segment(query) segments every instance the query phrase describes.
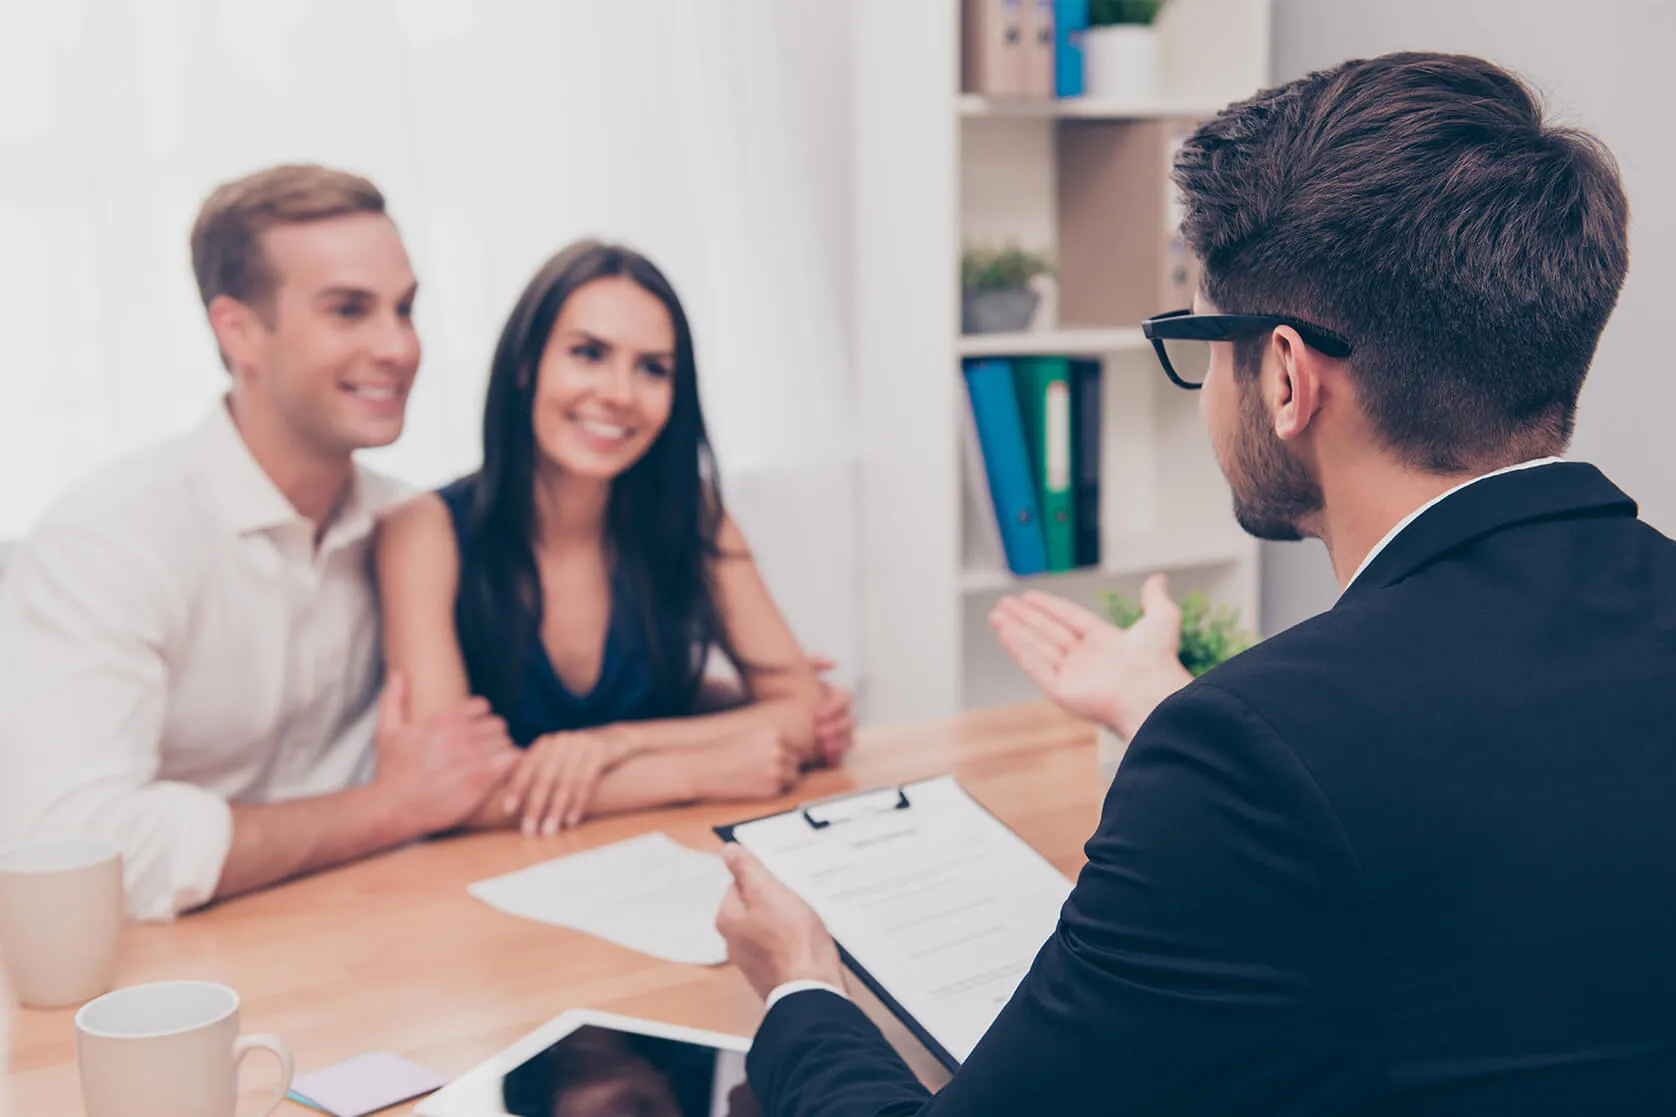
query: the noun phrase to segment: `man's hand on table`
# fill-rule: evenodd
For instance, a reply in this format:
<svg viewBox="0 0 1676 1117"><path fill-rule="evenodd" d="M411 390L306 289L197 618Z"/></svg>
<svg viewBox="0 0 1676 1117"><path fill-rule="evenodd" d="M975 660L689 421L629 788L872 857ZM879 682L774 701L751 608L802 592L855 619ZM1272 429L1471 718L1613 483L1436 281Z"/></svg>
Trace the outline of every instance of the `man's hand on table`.
<svg viewBox="0 0 1676 1117"><path fill-rule="evenodd" d="M817 981L843 989L843 969L834 941L814 911L782 883L772 876L755 857L735 843L729 843L721 853L734 878L734 885L725 896L718 912L716 927L727 943L729 959L740 969L757 993L764 998L777 987L791 981Z"/></svg>
<svg viewBox="0 0 1676 1117"><path fill-rule="evenodd" d="M407 677L393 670L380 697L375 743L377 767L369 787L385 805L403 837L423 836L457 827L473 815L517 765L521 754L510 741L504 721L493 714L484 698L472 697L419 722L409 718Z"/></svg>

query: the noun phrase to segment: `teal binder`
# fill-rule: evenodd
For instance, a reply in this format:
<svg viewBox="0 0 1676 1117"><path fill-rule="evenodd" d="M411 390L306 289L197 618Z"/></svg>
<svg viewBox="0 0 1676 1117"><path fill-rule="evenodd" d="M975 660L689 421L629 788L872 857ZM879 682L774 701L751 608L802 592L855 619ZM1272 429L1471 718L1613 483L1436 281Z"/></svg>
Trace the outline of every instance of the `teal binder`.
<svg viewBox="0 0 1676 1117"><path fill-rule="evenodd" d="M1014 361L1014 378L1042 521L1048 571L1067 571L1076 567L1072 438L1072 414L1068 359L1064 357L1027 357Z"/></svg>

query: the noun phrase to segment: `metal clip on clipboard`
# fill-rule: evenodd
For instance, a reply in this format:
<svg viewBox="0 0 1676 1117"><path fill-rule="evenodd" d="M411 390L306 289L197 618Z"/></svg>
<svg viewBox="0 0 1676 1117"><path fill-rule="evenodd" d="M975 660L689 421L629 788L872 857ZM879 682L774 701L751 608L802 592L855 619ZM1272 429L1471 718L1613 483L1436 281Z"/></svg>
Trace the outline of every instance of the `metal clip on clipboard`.
<svg viewBox="0 0 1676 1117"><path fill-rule="evenodd" d="M912 806L901 786L894 788L848 793L806 803L801 806L802 817L812 829L824 829L833 824L845 822L856 818L908 809Z"/></svg>

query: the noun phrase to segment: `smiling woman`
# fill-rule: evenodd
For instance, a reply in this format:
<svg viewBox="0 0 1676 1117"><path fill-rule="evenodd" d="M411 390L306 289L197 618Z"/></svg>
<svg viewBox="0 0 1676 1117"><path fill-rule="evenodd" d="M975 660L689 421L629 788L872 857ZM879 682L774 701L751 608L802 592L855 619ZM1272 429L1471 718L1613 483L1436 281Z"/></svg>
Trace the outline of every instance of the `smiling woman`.
<svg viewBox="0 0 1676 1117"><path fill-rule="evenodd" d="M583 240L552 257L530 281L507 320L492 362L484 419L482 469L401 509L385 524L378 551L388 665L408 675L418 718L473 694L487 698L527 754L504 790L478 816L486 826L520 822L526 831L550 833L588 815L693 799L773 797L793 783L801 764L815 760L820 684L765 587L742 536L725 511L699 398L692 336L683 307L662 272L642 255L621 246ZM742 682L739 708L717 712L706 707L706 669L714 653L732 665Z"/></svg>
<svg viewBox="0 0 1676 1117"><path fill-rule="evenodd" d="M660 299L625 275L597 278L578 287L564 305L538 365L534 430L543 457L536 470L543 480L542 498L558 516L567 503L554 489L572 484L572 480L609 481L643 457L671 419L678 350L672 317Z"/></svg>

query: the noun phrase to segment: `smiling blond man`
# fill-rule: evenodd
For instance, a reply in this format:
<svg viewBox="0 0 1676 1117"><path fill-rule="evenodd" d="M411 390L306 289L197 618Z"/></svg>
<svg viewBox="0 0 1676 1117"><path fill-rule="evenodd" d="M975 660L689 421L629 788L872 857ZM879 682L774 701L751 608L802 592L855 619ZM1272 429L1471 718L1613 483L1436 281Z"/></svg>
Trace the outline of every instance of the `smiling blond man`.
<svg viewBox="0 0 1676 1117"><path fill-rule="evenodd" d="M508 769L515 755L502 725L475 699L413 724L399 677L379 692L377 599L368 560L378 515L400 495L395 484L354 463L353 454L397 439L421 354L411 315L417 287L403 244L378 189L363 178L318 166L279 166L222 185L205 201L190 237L195 277L231 386L194 431L103 469L52 506L0 581L0 842L73 834L104 834L123 847L129 917L155 920L460 824Z"/></svg>

